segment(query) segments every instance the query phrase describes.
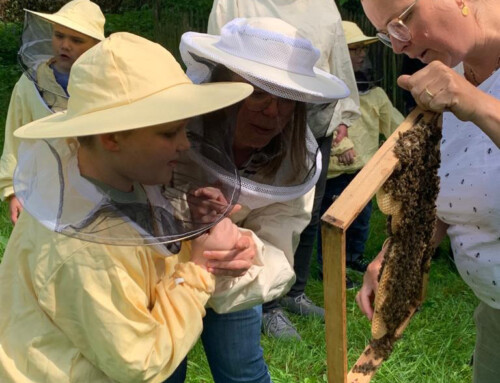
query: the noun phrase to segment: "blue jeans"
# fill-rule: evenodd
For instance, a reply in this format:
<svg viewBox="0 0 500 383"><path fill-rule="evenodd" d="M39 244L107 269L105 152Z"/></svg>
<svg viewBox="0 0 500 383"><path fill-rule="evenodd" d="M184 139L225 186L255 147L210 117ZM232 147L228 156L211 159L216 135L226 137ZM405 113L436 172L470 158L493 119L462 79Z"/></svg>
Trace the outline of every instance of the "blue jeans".
<svg viewBox="0 0 500 383"><path fill-rule="evenodd" d="M361 212L349 227L346 234L346 252L347 262L354 261L365 252L365 246L369 233L369 225L372 209L372 202L370 201ZM325 191L320 211L321 217L331 205L334 197L339 196L357 174L353 174L341 174L340 176L333 178L327 180ZM318 231L317 254L317 260L321 266L323 262L322 255L321 228L320 226Z"/></svg>
<svg viewBox="0 0 500 383"><path fill-rule="evenodd" d="M311 262L318 229L320 225L320 209L324 194L327 178L327 172L333 138L333 134L329 136L321 138L317 138L318 147L322 155L322 169L318 180L316 186L311 220L308 225L301 234L299 244L294 255L294 269L296 276L296 281L287 295L293 297L300 296L305 290L310 271Z"/></svg>
<svg viewBox="0 0 500 383"><path fill-rule="evenodd" d="M201 337L214 382L219 383L271 383L267 365L263 358L263 351L260 345L260 339L262 306L257 306L251 309L225 314L218 314L209 308L204 319L204 327ZM181 383L185 381L187 366L187 359L185 359L173 374L163 383Z"/></svg>

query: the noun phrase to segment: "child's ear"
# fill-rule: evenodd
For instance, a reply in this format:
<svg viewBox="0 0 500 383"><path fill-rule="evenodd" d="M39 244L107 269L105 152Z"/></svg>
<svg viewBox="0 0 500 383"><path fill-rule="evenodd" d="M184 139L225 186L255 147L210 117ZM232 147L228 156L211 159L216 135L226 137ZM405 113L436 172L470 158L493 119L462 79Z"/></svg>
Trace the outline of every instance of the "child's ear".
<svg viewBox="0 0 500 383"><path fill-rule="evenodd" d="M116 152L120 150L120 146L117 137L116 133L105 133L107 134L103 134L99 135L99 140L101 144L104 149L112 152Z"/></svg>

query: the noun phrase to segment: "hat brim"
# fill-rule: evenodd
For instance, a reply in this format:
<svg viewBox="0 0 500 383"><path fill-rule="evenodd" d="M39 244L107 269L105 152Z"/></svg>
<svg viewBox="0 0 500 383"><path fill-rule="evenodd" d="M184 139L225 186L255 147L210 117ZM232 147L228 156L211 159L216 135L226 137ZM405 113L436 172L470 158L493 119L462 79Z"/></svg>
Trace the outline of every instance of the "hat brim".
<svg viewBox="0 0 500 383"><path fill-rule="evenodd" d="M65 111L35 121L21 127L14 132L15 137L27 139L42 139L72 137L118 132L151 126L186 119L214 111L236 103L248 97L253 92L253 87L244 83L220 83L196 85L188 83L169 88L134 102L77 116L71 116Z"/></svg>
<svg viewBox="0 0 500 383"><path fill-rule="evenodd" d="M364 45L368 45L374 43L378 41L378 39L377 37L359 36L361 37L357 37L347 43L349 45L359 43L364 43Z"/></svg>
<svg viewBox="0 0 500 383"><path fill-rule="evenodd" d="M80 25L69 19L55 14L51 14L36 12L26 9L23 10L27 12L37 16L51 23L55 23L63 26L75 31L91 37L100 41L105 39L105 35L97 32L98 31L91 30Z"/></svg>
<svg viewBox="0 0 500 383"><path fill-rule="evenodd" d="M271 82L274 88L281 88L285 90L276 96L283 94L290 94L287 98L314 103L329 103L349 96L350 92L345 83L333 75L314 66L315 76L309 76L292 72L230 54L215 46L221 36L204 34L193 32L187 32L182 37L182 43L187 47L187 51L194 54L219 63L250 81L254 84L274 94L273 89L268 87ZM299 94L303 97L297 98L293 94ZM262 86L258 81L262 81Z"/></svg>

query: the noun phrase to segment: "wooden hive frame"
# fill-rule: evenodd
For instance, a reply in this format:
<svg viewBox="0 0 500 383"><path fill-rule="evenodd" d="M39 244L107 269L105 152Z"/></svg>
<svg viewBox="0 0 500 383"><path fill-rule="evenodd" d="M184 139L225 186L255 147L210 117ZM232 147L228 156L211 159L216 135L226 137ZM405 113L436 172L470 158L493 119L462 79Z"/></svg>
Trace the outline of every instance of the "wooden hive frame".
<svg viewBox="0 0 500 383"><path fill-rule="evenodd" d="M416 107L362 169L330 207L322 217L322 233L325 321L327 356L327 375L329 383L338 383L369 382L373 374L368 375L364 378L349 379L347 363L347 329L346 306L346 288L345 284L346 270L345 264L346 258L346 231L366 205L394 171L398 163L393 151L400 134L410 129L421 121L430 122L435 118L435 114L431 112L424 112Z"/></svg>

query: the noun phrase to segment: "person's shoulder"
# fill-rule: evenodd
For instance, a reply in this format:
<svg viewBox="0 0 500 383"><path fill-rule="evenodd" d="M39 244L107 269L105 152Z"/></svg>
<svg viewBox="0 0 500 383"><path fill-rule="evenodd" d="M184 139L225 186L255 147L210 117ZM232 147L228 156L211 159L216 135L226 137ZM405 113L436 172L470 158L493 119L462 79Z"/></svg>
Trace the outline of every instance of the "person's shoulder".
<svg viewBox="0 0 500 383"><path fill-rule="evenodd" d="M365 102L367 102L374 105L382 105L387 103L391 103L392 104L387 94L383 88L376 86L371 89L367 92L363 98ZM361 100L361 95L360 97L360 102Z"/></svg>
<svg viewBox="0 0 500 383"><path fill-rule="evenodd" d="M378 86L376 86L369 91L374 93L373 94L380 97L387 98L388 100L388 96L384 89Z"/></svg>
<svg viewBox="0 0 500 383"><path fill-rule="evenodd" d="M22 73L15 85L14 89L17 90L26 88L27 86L31 87L33 86L32 81L26 74Z"/></svg>

